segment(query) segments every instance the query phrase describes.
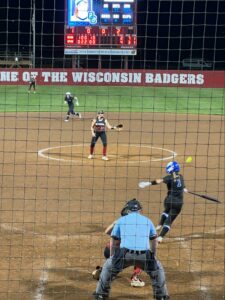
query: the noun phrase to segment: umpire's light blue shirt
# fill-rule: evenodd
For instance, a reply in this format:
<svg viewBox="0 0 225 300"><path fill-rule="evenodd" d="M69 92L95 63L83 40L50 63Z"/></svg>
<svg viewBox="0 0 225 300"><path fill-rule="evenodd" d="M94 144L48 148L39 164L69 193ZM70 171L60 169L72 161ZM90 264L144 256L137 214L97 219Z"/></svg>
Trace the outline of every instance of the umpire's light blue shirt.
<svg viewBox="0 0 225 300"><path fill-rule="evenodd" d="M157 235L155 227L151 220L137 212L133 212L118 219L111 233L111 237L115 237L121 240L120 247L125 248L132 250L137 250L141 251L150 249L149 239L153 238Z"/></svg>

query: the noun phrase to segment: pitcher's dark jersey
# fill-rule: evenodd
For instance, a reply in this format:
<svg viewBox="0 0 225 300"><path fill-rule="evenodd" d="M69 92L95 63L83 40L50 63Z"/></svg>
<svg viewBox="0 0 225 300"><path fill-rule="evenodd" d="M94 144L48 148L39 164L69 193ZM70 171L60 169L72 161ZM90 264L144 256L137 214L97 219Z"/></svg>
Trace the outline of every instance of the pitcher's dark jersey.
<svg viewBox="0 0 225 300"><path fill-rule="evenodd" d="M100 119L96 118L96 121L94 125L94 132L104 132L106 131L106 127L105 118Z"/></svg>

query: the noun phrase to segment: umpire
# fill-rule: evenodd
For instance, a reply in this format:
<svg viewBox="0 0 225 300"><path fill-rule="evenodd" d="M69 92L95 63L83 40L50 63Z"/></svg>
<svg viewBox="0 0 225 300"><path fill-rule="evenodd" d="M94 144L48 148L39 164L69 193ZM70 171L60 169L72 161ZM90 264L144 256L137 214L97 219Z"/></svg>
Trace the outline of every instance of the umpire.
<svg viewBox="0 0 225 300"><path fill-rule="evenodd" d="M153 290L153 295L154 299L161 300L169 299L165 280L165 276L163 268L160 262L156 259L157 239L157 235L156 230L151 220L141 214L142 207L140 203L137 199L133 199L127 202L126 207L128 215L122 217L117 220L111 234L110 247L110 258L106 260L104 265L94 294L93 294L96 300L104 300L108 299L112 281L120 271L130 266L137 266L144 270L150 277ZM116 247L116 241L120 239L120 248ZM151 240L151 250L150 247L150 242Z"/></svg>

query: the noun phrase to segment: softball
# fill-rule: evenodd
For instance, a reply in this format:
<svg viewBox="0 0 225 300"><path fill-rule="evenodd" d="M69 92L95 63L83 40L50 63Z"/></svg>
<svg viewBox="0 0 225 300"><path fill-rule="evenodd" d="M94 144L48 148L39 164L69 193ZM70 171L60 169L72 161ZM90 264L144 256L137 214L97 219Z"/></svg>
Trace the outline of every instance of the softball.
<svg viewBox="0 0 225 300"><path fill-rule="evenodd" d="M186 158L186 163L191 163L192 161L192 157L190 156Z"/></svg>

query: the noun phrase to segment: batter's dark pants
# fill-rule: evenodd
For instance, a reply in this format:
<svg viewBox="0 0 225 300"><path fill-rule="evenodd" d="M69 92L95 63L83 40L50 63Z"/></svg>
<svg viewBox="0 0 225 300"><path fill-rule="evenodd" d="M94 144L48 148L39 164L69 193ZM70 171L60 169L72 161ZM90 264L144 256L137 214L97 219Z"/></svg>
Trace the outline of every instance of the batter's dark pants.
<svg viewBox="0 0 225 300"><path fill-rule="evenodd" d="M183 203L183 202L181 199L168 197L164 199L164 213L162 214L161 225L166 225L170 227L171 227L171 225L180 213L182 209Z"/></svg>

